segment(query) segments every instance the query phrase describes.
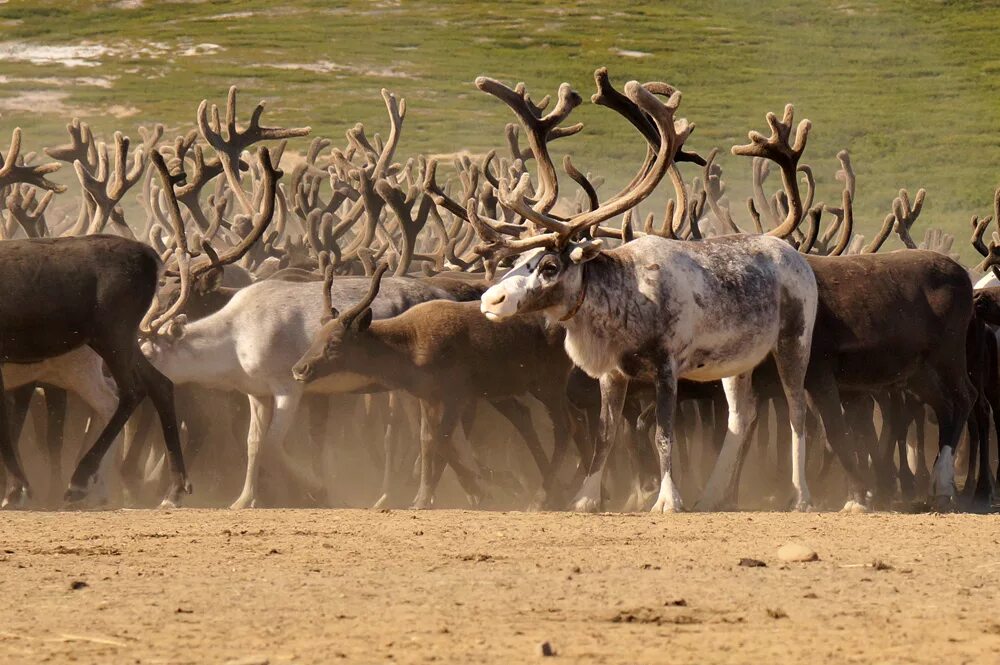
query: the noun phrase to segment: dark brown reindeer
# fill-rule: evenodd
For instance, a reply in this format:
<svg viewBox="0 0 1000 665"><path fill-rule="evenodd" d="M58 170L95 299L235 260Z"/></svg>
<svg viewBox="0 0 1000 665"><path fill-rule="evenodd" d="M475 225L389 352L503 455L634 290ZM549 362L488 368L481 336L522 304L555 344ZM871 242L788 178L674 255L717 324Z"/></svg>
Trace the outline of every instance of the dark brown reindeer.
<svg viewBox="0 0 1000 665"><path fill-rule="evenodd" d="M0 300L0 361L7 363L39 362L87 344L102 357L119 390L119 405L92 447L81 457L64 498L70 502L83 499L105 453L137 404L148 394L159 412L170 463L171 481L164 503L177 505L183 492L191 492L181 453L175 414L172 384L141 355L137 344L139 325L152 301L163 264L153 249L141 243L113 236L97 235L82 237L12 240L0 243L0 277L5 285ZM59 168L55 163L36 167L17 166L21 130L15 130L12 142L0 168L0 188L19 183L29 183L45 190L59 190L59 186L43 177ZM30 495L29 484L12 446L6 408L0 408L0 455L8 472L7 505L20 506Z"/></svg>
<svg viewBox="0 0 1000 665"><path fill-rule="evenodd" d="M414 508L430 508L445 459L452 464L467 490L476 493L475 480L457 454L450 440L465 411L477 399L497 400L531 394L545 405L554 427L554 452L551 460L537 460L543 475L542 502L549 498L563 461L570 429L566 388L572 363L562 350L564 334L560 328L546 326L540 316L516 317L499 324L491 323L480 311L478 302L433 301L417 305L396 317L374 321L371 306L379 290L384 264L374 275L371 289L363 300L342 314L331 307L328 294L325 300L331 318L315 336L313 344L292 369L296 380L307 382L336 375L361 376L386 390L405 390L421 401L421 481Z"/></svg>

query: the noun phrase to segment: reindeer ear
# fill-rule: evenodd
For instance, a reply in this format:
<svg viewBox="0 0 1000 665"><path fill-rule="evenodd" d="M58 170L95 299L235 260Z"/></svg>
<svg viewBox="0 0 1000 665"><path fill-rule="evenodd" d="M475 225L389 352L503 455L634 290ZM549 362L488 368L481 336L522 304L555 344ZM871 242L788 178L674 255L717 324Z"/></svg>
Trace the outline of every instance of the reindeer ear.
<svg viewBox="0 0 1000 665"><path fill-rule="evenodd" d="M600 253L602 246L602 240L587 240L575 244L570 253L570 260L576 264L582 264L595 258Z"/></svg>
<svg viewBox="0 0 1000 665"><path fill-rule="evenodd" d="M363 332L367 331L373 320L373 310L369 307L364 310L357 318L354 322L354 326L358 332Z"/></svg>
<svg viewBox="0 0 1000 665"><path fill-rule="evenodd" d="M200 278L198 280L198 289L201 294L206 294L216 291L222 284L223 274L223 270L221 268L211 270Z"/></svg>

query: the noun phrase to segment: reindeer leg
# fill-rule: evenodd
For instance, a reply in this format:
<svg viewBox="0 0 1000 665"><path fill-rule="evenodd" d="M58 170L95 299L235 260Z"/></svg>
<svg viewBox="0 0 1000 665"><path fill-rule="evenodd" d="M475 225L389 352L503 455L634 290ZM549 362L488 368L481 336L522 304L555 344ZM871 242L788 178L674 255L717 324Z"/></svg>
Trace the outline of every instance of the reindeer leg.
<svg viewBox="0 0 1000 665"><path fill-rule="evenodd" d="M135 503L140 497L142 487L140 469L140 463L149 446L149 440L154 411L151 404L145 403L137 407L137 414L125 425L125 452L120 465L119 473L123 483L127 503Z"/></svg>
<svg viewBox="0 0 1000 665"><path fill-rule="evenodd" d="M728 431L724 445L701 498L696 505L697 511L716 510L731 500L737 475L746 446L756 426L756 399L753 393L752 371L722 380L729 408Z"/></svg>
<svg viewBox="0 0 1000 665"><path fill-rule="evenodd" d="M579 512L597 512L601 503L601 487L606 463L620 428L623 408L628 386L628 379L622 374L615 372L602 376L600 380L601 402L600 432L597 439L593 456L590 462L586 476L578 493L573 502L573 509Z"/></svg>
<svg viewBox="0 0 1000 665"><path fill-rule="evenodd" d="M677 405L677 380L673 362L667 359L658 367L656 379L656 421L655 444L658 453L661 479L658 496L651 509L652 513L665 512L677 512L683 510L682 498L675 485L672 475L673 449L676 442L675 423L675 416Z"/></svg>
<svg viewBox="0 0 1000 665"><path fill-rule="evenodd" d="M259 476L260 454L263 441L272 421L274 407L271 399L251 395L247 395L251 411L250 426L247 439L247 464L245 482L242 492L235 502L231 505L231 509L242 509L255 507L257 492L256 488Z"/></svg>
<svg viewBox="0 0 1000 665"><path fill-rule="evenodd" d="M928 368L914 379L914 389L936 413L939 427L939 453L934 465L933 490L936 507L940 510L950 509L955 496L954 467L954 451L968 418L974 399L974 387L969 379L963 362L957 362L962 359L955 359L954 366L942 364L935 368Z"/></svg>
<svg viewBox="0 0 1000 665"><path fill-rule="evenodd" d="M2 502L0 508L22 508L30 496L30 488L25 475L19 461L15 446L16 439L14 435L15 424L11 422L7 401L4 391L2 374L0 374L0 456L8 474L7 481L7 491ZM31 384L28 388L33 392L35 386ZM20 426L16 426L18 436L20 432ZM22 424L25 413L19 418ZM28 400L32 396L28 392Z"/></svg>
<svg viewBox="0 0 1000 665"><path fill-rule="evenodd" d="M46 428L46 449L49 471L48 504L53 506L58 505L59 494L62 484L62 456L64 440L64 432L68 403L67 390L51 385L46 385L45 390L47 423Z"/></svg>

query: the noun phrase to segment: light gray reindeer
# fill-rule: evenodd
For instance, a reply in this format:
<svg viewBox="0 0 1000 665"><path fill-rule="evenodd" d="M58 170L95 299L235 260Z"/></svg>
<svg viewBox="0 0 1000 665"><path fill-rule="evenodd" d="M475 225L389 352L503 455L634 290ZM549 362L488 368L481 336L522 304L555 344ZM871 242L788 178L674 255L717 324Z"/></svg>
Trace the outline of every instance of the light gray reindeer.
<svg viewBox="0 0 1000 665"><path fill-rule="evenodd" d="M713 509L728 492L756 416L751 380L752 369L773 353L788 402L792 430L793 478L799 510L807 510L810 500L804 472L805 376L817 303L816 282L807 261L779 236L789 235L801 218L801 201L791 200L787 220L769 236L721 236L697 243L646 236L606 252L595 239L598 223L631 209L648 196L665 175L694 126L673 118L682 95L667 84L628 82L620 99L609 101L606 71L597 71L598 92L591 101L617 109L638 127L645 121L655 126L655 133L643 132L652 148L642 169L626 189L594 209L563 221L526 199L530 182L525 174L514 188L501 181L498 195L503 205L547 232L512 240L504 237L499 222L479 217L474 202L469 201L468 214L487 243L480 249L494 259L524 253L513 269L483 295L480 309L493 321L520 313L540 312L567 331L565 348L574 363L600 382L602 404L600 437L589 470L573 506L578 511L598 510L604 466L619 425L629 379L652 381L656 389L656 441L662 481L652 511L681 511L683 503L671 477L677 380L723 381L730 412L726 441L698 507ZM751 148L758 154L797 160L805 145L810 123L800 122L793 146L787 143L793 126L791 105L781 121L769 113L770 139L752 131ZM506 101L521 118L529 101L521 85L516 92L482 76L476 86ZM539 175L555 174L539 165ZM665 104L655 94L668 96Z"/></svg>

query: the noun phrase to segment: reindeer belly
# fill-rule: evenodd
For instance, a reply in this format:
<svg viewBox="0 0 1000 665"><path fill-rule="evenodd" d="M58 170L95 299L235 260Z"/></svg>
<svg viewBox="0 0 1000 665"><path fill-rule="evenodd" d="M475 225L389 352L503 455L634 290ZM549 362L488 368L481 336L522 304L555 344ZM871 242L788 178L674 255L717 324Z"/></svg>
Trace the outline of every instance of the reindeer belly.
<svg viewBox="0 0 1000 665"><path fill-rule="evenodd" d="M779 332L779 323L776 317L762 316L735 328L719 329L699 335L689 347L676 355L678 378L701 382L714 381L748 372L754 369L769 355L776 345Z"/></svg>

